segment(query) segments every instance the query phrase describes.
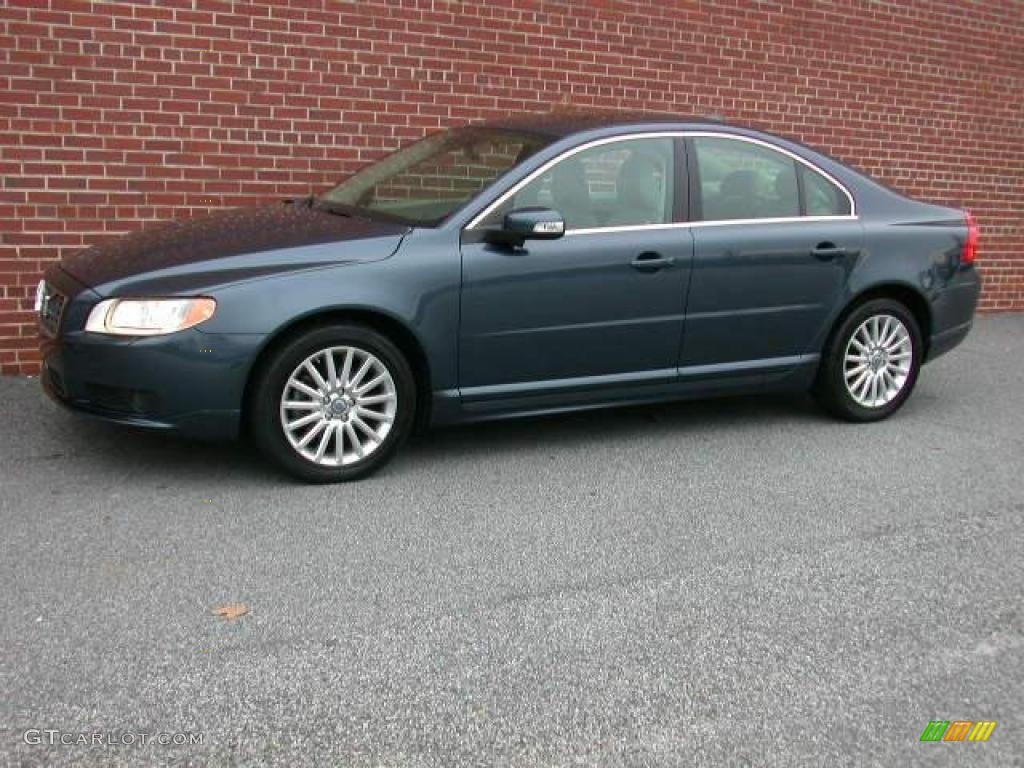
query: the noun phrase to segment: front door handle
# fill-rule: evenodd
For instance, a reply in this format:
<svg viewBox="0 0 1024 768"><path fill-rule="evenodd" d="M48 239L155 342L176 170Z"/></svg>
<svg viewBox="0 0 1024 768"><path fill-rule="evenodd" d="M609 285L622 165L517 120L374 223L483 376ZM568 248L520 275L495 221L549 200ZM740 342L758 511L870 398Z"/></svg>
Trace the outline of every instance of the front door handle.
<svg viewBox="0 0 1024 768"><path fill-rule="evenodd" d="M851 256L855 256L859 254L859 250L840 247L831 242L822 242L813 248L811 252L814 257L824 261Z"/></svg>
<svg viewBox="0 0 1024 768"><path fill-rule="evenodd" d="M669 267L675 263L675 258L671 256L664 256L656 252L643 252L634 258L631 263L632 267L640 271L651 272L664 268Z"/></svg>

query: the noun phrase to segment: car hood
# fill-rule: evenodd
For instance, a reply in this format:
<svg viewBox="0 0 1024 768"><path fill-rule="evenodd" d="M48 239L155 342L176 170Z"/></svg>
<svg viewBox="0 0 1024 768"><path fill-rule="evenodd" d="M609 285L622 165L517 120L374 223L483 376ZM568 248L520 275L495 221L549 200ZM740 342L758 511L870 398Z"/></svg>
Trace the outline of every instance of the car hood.
<svg viewBox="0 0 1024 768"><path fill-rule="evenodd" d="M172 293L294 270L327 266L340 263L385 258L393 254L409 227L398 224L326 211L301 203L234 209L196 218L177 220L151 227L87 249L65 258L60 266L74 278L105 296L129 292Z"/></svg>

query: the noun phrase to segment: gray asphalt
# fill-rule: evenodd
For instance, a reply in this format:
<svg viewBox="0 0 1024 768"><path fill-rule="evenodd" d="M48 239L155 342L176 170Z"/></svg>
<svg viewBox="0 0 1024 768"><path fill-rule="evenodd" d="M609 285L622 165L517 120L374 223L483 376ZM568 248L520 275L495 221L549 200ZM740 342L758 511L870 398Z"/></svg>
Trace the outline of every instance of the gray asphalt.
<svg viewBox="0 0 1024 768"><path fill-rule="evenodd" d="M119 764L432 766L651 765L813 766L1024 765L1024 316L987 316L961 348L924 369L917 392L895 419L862 427L830 421L805 398L750 398L621 410L441 431L416 440L383 472L359 484L308 488L281 478L245 447L196 444L113 428L65 414L43 398L34 380L0 379L0 753L11 765ZM25 744L27 728L113 735L187 732L203 735L198 746L54 746ZM999 721L987 744L919 742L931 719ZM248 604L250 614L230 623L210 613L215 606Z"/></svg>

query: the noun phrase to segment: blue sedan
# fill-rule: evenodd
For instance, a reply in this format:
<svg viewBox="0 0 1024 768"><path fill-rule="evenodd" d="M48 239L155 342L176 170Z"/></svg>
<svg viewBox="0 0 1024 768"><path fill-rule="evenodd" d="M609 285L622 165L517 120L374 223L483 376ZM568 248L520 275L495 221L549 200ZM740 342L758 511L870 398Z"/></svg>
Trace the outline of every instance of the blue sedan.
<svg viewBox="0 0 1024 768"><path fill-rule="evenodd" d="M889 417L910 397L922 365L956 346L970 330L981 286L975 263L979 232L968 212L909 199L819 152L783 138L724 123L649 116L529 116L437 133L373 163L323 195L164 224L79 253L49 267L36 295L44 358L42 385L60 404L110 421L210 438L231 438L247 432L277 466L308 482L356 479L383 465L416 427L734 393L811 390L830 413L863 423Z"/></svg>

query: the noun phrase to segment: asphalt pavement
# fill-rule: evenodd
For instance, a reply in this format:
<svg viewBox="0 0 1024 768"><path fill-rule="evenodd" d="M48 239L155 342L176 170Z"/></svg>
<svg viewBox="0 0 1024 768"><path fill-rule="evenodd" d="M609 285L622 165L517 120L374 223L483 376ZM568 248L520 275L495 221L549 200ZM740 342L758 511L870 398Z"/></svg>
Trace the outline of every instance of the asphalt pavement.
<svg viewBox="0 0 1024 768"><path fill-rule="evenodd" d="M806 398L743 398L598 412L439 431L415 440L384 471L356 485L302 486L280 476L245 446L200 444L111 427L63 412L44 398L36 380L0 378L0 758L11 765L550 766L599 765L850 766L1024 765L1024 317L983 316L963 346L924 369L917 391L900 414L882 424L852 425L829 420ZM930 720L998 721L987 743L921 743ZM201 744L140 744L145 738L196 738ZM237 603L249 611L233 621L212 612Z"/></svg>

